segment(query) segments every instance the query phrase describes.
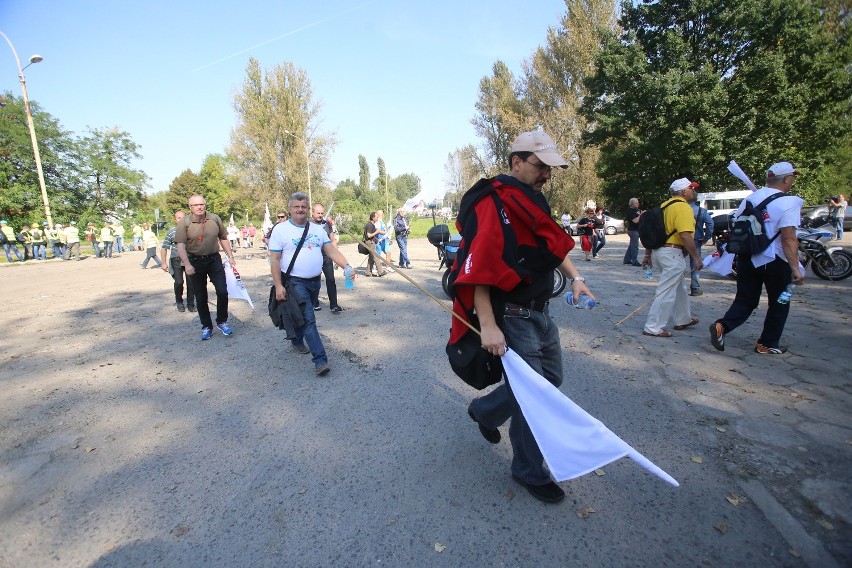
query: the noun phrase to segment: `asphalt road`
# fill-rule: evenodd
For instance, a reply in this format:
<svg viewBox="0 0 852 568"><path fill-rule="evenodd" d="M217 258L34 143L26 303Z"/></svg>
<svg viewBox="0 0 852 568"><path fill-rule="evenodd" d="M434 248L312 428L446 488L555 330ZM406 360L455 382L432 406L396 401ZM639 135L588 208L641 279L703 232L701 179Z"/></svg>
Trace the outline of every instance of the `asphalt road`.
<svg viewBox="0 0 852 568"><path fill-rule="evenodd" d="M725 278L705 275L704 296L694 299L693 312L702 323L669 339L643 337L640 331L655 284L621 263L626 237L610 238L599 259L577 263L601 304L593 311L574 310L556 298L550 312L560 328L566 373L562 391L682 484L674 489L626 458L563 485L569 496L560 506L541 504L510 479L507 428L499 445L486 444L464 410L476 392L454 377L444 355L450 316L399 275L358 279L354 290L341 290L342 315L319 311L318 320L333 371L325 378L315 378L309 358L289 349L264 312L269 270L263 255L238 256L238 266L256 303L254 313L245 302L231 301L233 336L198 342L198 319L173 309L169 278L161 271L138 269L144 253L130 253L116 259L3 266L0 278L5 294L0 379L0 567L57 566L602 566L842 566L850 564L850 486L852 427L850 419L850 281L829 284L811 277L795 295L785 338L791 353L773 358L752 353L764 310L730 336L724 354L710 347L706 327L730 304L736 284ZM435 295L442 296L436 252L424 239L411 243L413 270L405 272ZM343 250L355 262L362 260L351 245Z"/></svg>

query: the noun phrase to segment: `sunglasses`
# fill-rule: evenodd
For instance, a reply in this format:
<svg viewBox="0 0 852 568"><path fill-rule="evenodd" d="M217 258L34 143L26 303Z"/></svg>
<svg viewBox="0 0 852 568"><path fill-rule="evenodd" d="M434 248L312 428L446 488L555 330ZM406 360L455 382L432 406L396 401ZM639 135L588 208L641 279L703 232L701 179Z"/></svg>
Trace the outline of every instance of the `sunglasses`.
<svg viewBox="0 0 852 568"><path fill-rule="evenodd" d="M282 219L286 218L286 215L278 215L277 217L278 219Z"/></svg>

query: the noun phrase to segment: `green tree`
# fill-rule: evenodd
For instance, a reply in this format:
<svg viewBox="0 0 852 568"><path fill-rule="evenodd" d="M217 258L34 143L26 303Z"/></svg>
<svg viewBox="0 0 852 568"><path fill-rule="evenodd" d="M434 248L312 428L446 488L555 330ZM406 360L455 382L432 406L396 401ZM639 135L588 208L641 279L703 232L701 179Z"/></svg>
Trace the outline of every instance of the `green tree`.
<svg viewBox="0 0 852 568"><path fill-rule="evenodd" d="M391 182L392 197L393 205L399 206L406 201L420 192L422 188L420 177L413 173L406 173L394 178Z"/></svg>
<svg viewBox="0 0 852 568"><path fill-rule="evenodd" d="M734 3L718 3L711 0L664 0L623 7L623 33L608 38L598 59L596 75L587 82L590 96L585 99L584 114L595 126L584 139L602 150L598 168L607 197L619 203L634 195L652 202L660 200L671 180L684 175L698 180L704 190L722 190L740 185L725 169L729 159L736 159L755 182L761 183L765 167L778 160L792 160L804 174L797 187L803 193L819 182L835 148L844 143L850 129L849 107L852 84L847 67L851 59L849 25L821 8L824 3L789 0L744 0Z"/></svg>
<svg viewBox="0 0 852 568"><path fill-rule="evenodd" d="M24 224L32 224L44 220L44 210L26 117L23 99L8 92L0 94L0 216L11 221L16 228ZM51 212L55 222L68 222L85 198L75 182L76 176L70 166L69 158L73 153L75 140L73 134L62 129L58 121L33 101L29 101L36 132Z"/></svg>
<svg viewBox="0 0 852 568"><path fill-rule="evenodd" d="M473 145L469 144L448 154L444 169L445 173L444 182L448 189L445 195L445 204L457 211L463 194L479 179L488 175L488 169L483 158L478 153Z"/></svg>
<svg viewBox="0 0 852 568"><path fill-rule="evenodd" d="M237 124L233 130L228 154L232 158L240 183L246 194L254 203L269 203L271 208L285 207L290 194L296 191L307 191L309 170L311 185L319 187L327 174L329 153L335 143L333 135L319 133L316 125L319 118L320 104L314 100L312 87L305 71L288 62L276 66L266 72L262 70L258 61L252 58L248 64L242 90L235 95L234 106L237 116Z"/></svg>
<svg viewBox="0 0 852 568"><path fill-rule="evenodd" d="M359 167L359 185L357 197L360 199L366 197L370 189L370 175L368 162L363 155L358 155Z"/></svg>
<svg viewBox="0 0 852 568"><path fill-rule="evenodd" d="M514 76L503 61L497 61L492 67L492 76L480 79L479 94L475 107L477 114L471 121L478 136L484 140L485 153L489 163L489 173L494 173L505 168L510 146L515 137L520 133L531 129L533 122L531 112L523 96L524 91L523 86Z"/></svg>
<svg viewBox="0 0 852 568"><path fill-rule="evenodd" d="M377 160L378 175L375 181L375 186L378 192L384 195L388 188L388 180L386 166L384 161L380 156Z"/></svg>
<svg viewBox="0 0 852 568"><path fill-rule="evenodd" d="M144 172L131 167L133 162L140 159L139 147L127 133L113 127L101 129L92 129L77 143L76 170L78 181L83 192L85 209L81 213L86 220L99 222L105 218L112 219L121 219L132 213L133 209L142 202L145 188L148 184L148 177Z"/></svg>
<svg viewBox="0 0 852 568"><path fill-rule="evenodd" d="M183 210L188 213L188 205L189 199L192 195L204 193L203 187L198 175L193 172L190 169L186 169L171 182L165 197L166 201L166 205L170 214L178 210Z"/></svg>

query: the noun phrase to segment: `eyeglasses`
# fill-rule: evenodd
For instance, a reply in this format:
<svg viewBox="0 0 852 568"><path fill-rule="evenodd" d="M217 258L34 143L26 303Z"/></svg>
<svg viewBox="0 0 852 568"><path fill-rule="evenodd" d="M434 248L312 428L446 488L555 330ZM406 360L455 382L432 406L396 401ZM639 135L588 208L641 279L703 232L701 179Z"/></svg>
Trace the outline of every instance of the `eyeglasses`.
<svg viewBox="0 0 852 568"><path fill-rule="evenodd" d="M524 159L523 161L538 169L539 173L546 173L551 171L552 167L546 164L542 163L537 164L529 161L528 159Z"/></svg>
<svg viewBox="0 0 852 568"><path fill-rule="evenodd" d="M196 207L205 206L207 205L205 203L202 203L198 204L191 204L188 206L192 207Z"/></svg>
<svg viewBox="0 0 852 568"><path fill-rule="evenodd" d="M286 215L278 215L277 218L280 219L285 219L286 217Z"/></svg>

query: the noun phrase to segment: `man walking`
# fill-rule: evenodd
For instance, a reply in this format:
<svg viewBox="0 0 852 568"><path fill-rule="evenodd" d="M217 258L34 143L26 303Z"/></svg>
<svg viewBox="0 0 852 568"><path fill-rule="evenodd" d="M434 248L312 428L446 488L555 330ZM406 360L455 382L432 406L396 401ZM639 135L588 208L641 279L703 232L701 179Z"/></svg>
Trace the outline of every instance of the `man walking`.
<svg viewBox="0 0 852 568"><path fill-rule="evenodd" d="M693 191L692 198L689 202L695 221L694 242L699 258L701 258L702 250L702 246L708 242L712 237L714 232L714 221L708 211L700 206L697 202L697 194ZM695 268L694 258L690 257L691 278L690 289L690 296L701 296L703 293L700 286L699 270Z"/></svg>
<svg viewBox="0 0 852 568"><path fill-rule="evenodd" d="M334 271L334 263L322 248L322 255L323 259L322 270L325 279L330 311L335 314L341 313L344 310L339 306L337 296L337 290ZM324 218L325 210L322 204L317 203L312 206L312 221L323 228L330 240L332 248L337 249L337 235L334 231L333 225L331 221ZM318 294L311 298L315 312L321 310Z"/></svg>
<svg viewBox="0 0 852 568"><path fill-rule="evenodd" d="M475 309L481 329L482 349L502 357L508 346L548 381L558 387L562 382L562 353L558 330L547 311L552 289L552 271L557 268L570 278L573 295L592 295L567 255L574 242L554 219L542 189L551 176L551 167L567 167L568 163L559 153L553 140L541 130L520 134L511 145L508 160L510 173L478 182L463 197L456 226L464 238L460 247L459 270L454 282L454 311L470 320ZM511 477L537 499L551 504L563 501L565 493L550 477L537 443L508 384L504 382L488 394L472 401L467 414L476 422L483 437L494 445L501 440L500 425L510 419L509 436L513 452ZM454 317L449 344L456 344L469 330ZM494 195L500 200L496 207Z"/></svg>
<svg viewBox="0 0 852 568"><path fill-rule="evenodd" d="M665 327L671 318L675 322L674 329L681 330L699 323L699 319L691 317L690 304L684 279L688 266L686 259L687 255L693 259L696 271L703 269L703 263L695 247L694 235L695 221L688 201L693 198L697 184L686 178L679 178L670 185L669 191L672 198L662 203L665 232L669 236L663 246L653 250L647 249L642 264L653 267L657 266L661 271L659 282L643 331L643 335L658 337L671 337L671 333Z"/></svg>
<svg viewBox="0 0 852 568"><path fill-rule="evenodd" d="M399 267L409 269L413 268L407 253L407 238L411 231L410 224L404 215L404 208L399 207L393 222L395 237L400 250L399 257Z"/></svg>
<svg viewBox="0 0 852 568"><path fill-rule="evenodd" d="M183 312L187 309L191 312L195 312L195 297L191 278L185 274L185 269L178 253L178 249L175 239L177 227L185 216L184 211L178 210L174 215L176 226L171 228L167 233L161 246L161 252L162 269L167 272L173 277L174 283L173 287L175 296L176 311ZM184 305L183 295L185 277L186 279L186 305Z"/></svg>
<svg viewBox="0 0 852 568"><path fill-rule="evenodd" d="M17 246L17 238L14 229L10 226L8 224L7 220L0 220L0 232L2 232L2 242L5 254L9 263L13 262L10 252L14 251L15 255L19 261L23 262L23 258Z"/></svg>
<svg viewBox="0 0 852 568"><path fill-rule="evenodd" d="M625 222L627 232L629 239L629 244L627 250L623 259L623 263L635 266L642 266L638 259L639 239L639 234L638 229L639 219L642 213L639 207L639 201L636 197L629 199L629 208Z"/></svg>
<svg viewBox="0 0 852 568"><path fill-rule="evenodd" d="M304 327L296 329L296 337L291 339L294 349L303 354L311 354L317 376L324 376L330 372L327 355L317 329L312 299L318 295L323 265L323 253L344 269L345 275L355 278L354 271L340 251L334 247L327 232L318 225L310 222L308 215L308 196L301 192L296 192L289 197L290 219L275 225L269 239L269 248L271 260L271 272L277 300L285 302L287 291L284 286L285 282L290 282L292 292L297 295L304 316Z"/></svg>
<svg viewBox="0 0 852 568"><path fill-rule="evenodd" d="M157 268L162 268L163 265L157 256L157 249L159 245L159 242L155 233L150 227L149 223L143 223L143 241L146 248L146 256L141 265L141 269L146 269L148 264L149 260L153 259L156 265L151 267L152 269Z"/></svg>
<svg viewBox="0 0 852 568"><path fill-rule="evenodd" d="M842 240L843 236L846 210L848 205L844 194L840 194L830 200L830 217L833 217L835 222L836 236L837 240Z"/></svg>
<svg viewBox="0 0 852 568"><path fill-rule="evenodd" d="M76 260L78 261L82 260L80 254L80 234L75 221L71 221L68 226L64 228L62 237L64 245L64 251L63 256L64 260L70 260L72 256L76 256Z"/></svg>
<svg viewBox="0 0 852 568"><path fill-rule="evenodd" d="M213 283L217 298L216 317L216 327L226 336L232 335L233 331L227 323L228 315L228 298L226 278L219 250L220 245L230 261L231 266L236 267L226 228L219 216L206 212L206 200L200 195L195 194L189 198L190 215L182 219L177 225L175 237L179 257L185 268L186 275L190 276L200 322L202 326L200 340L209 340L213 332L213 326L208 301L207 278Z"/></svg>
<svg viewBox="0 0 852 568"><path fill-rule="evenodd" d="M802 198L791 195L785 195L768 202L764 219L764 230L771 241L768 247L760 253L748 255L737 255L737 289L734 301L724 316L709 326L711 343L718 351L724 351L726 335L744 323L757 307L764 287L767 293L768 305L762 332L754 348L755 352L762 354L782 354L788 349L779 345L790 307L788 303L778 303L778 297L789 284L801 285L805 281L798 260L798 243L796 231L801 219ZM766 173L766 183L743 201L734 216L742 214L748 202L755 206L771 196L780 192L788 194L792 188L798 174L790 162L780 162L770 166Z"/></svg>

